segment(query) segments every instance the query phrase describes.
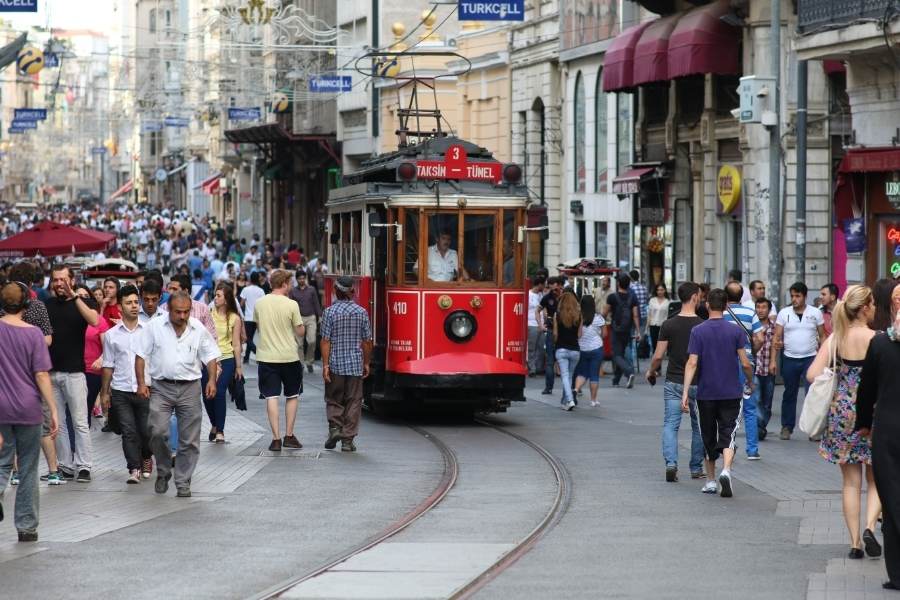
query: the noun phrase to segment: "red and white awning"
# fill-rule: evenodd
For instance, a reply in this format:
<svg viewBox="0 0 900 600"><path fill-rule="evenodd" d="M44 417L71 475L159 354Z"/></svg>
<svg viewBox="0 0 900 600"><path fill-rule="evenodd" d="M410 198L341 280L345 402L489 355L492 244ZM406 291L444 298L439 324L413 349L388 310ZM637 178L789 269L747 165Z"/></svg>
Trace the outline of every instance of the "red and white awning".
<svg viewBox="0 0 900 600"><path fill-rule="evenodd" d="M133 180L130 180L110 195L109 200L112 201L127 194L133 190Z"/></svg>

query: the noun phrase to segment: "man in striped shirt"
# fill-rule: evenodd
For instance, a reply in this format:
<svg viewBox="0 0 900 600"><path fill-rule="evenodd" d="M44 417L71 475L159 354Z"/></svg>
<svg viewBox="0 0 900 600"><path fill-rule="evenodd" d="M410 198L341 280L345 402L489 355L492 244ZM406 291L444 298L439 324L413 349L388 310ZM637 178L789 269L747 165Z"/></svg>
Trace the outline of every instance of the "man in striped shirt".
<svg viewBox="0 0 900 600"><path fill-rule="evenodd" d="M741 327L746 335L745 352L755 373L754 354L763 343L764 329L755 311L741 304L744 291L742 285L736 281L732 281L725 286L728 303L723 318ZM747 381L740 363L736 363L736 367L740 374L740 382L745 394L743 400L743 411L746 440L746 450L748 460L759 460L758 443L759 439L757 417L758 391L758 382L755 375L750 396L746 396Z"/></svg>

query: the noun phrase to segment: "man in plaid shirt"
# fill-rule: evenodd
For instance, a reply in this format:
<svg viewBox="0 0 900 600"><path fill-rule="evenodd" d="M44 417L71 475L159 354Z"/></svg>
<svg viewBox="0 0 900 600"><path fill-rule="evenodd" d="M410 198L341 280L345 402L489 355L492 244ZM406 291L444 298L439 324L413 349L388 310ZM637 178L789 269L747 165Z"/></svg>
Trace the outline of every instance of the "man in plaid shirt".
<svg viewBox="0 0 900 600"><path fill-rule="evenodd" d="M325 383L326 413L329 424L329 434L324 448L333 450L340 438L343 452L356 452L354 440L358 432L363 396L363 379L369 375L369 365L373 343L368 313L354 301L354 280L343 275L334 282L336 302L326 309L322 315L321 334L321 352L323 364L323 376Z"/></svg>
<svg viewBox="0 0 900 600"><path fill-rule="evenodd" d="M770 362L775 330L775 321L771 317L772 304L767 298L760 298L755 301L755 308L757 316L763 325L762 335L764 340L757 353L756 360L755 374L759 382L758 389L759 398L757 423L759 440L764 440L767 433L767 426L771 416L775 382L775 375L770 372Z"/></svg>

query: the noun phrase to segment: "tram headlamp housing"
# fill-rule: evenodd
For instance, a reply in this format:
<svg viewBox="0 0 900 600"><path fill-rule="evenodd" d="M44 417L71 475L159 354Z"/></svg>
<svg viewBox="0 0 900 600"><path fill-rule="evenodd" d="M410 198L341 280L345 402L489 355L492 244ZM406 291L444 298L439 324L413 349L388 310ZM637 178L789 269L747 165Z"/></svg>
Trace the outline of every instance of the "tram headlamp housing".
<svg viewBox="0 0 900 600"><path fill-rule="evenodd" d="M518 185L522 179L522 168L517 164L512 163L504 165L502 171L503 183L510 185Z"/></svg>
<svg viewBox="0 0 900 600"><path fill-rule="evenodd" d="M446 319L444 325L445 332L448 338L454 342L461 343L468 341L474 336L477 330L477 322L473 315L468 312L463 310L452 312Z"/></svg>
<svg viewBox="0 0 900 600"><path fill-rule="evenodd" d="M413 162L401 162L396 169L397 180L403 182L411 182L416 180L417 176L417 165Z"/></svg>

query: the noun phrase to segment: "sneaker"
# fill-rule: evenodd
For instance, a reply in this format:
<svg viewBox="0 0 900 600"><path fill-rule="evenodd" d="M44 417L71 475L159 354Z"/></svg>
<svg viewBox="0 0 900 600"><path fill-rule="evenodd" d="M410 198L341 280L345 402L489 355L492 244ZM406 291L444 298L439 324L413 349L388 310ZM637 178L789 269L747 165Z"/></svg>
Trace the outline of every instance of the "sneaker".
<svg viewBox="0 0 900 600"><path fill-rule="evenodd" d="M65 483L65 479L57 472L47 473L46 480L49 486L56 486L61 485Z"/></svg>
<svg viewBox="0 0 900 600"><path fill-rule="evenodd" d="M691 479L701 479L706 478L706 474L702 471L692 471L691 474Z"/></svg>
<svg viewBox="0 0 900 600"><path fill-rule="evenodd" d="M600 405L599 401L594 401L592 400L590 404L592 408L593 407L596 407Z"/></svg>
<svg viewBox="0 0 900 600"><path fill-rule="evenodd" d="M87 483L91 482L91 474L89 470L85 469L80 469L76 481L83 483Z"/></svg>
<svg viewBox="0 0 900 600"><path fill-rule="evenodd" d="M165 475L165 477L158 475L155 484L155 492L158 494L164 494L167 492L169 479L171 478L171 474Z"/></svg>
<svg viewBox="0 0 900 600"><path fill-rule="evenodd" d="M312 373L314 372L314 368L312 364L308 364L310 365L307 365L307 369L308 373Z"/></svg>
<svg viewBox="0 0 900 600"><path fill-rule="evenodd" d="M273 439L269 446L268 450L274 452L280 452L282 449L282 443L280 439Z"/></svg>
<svg viewBox="0 0 900 600"><path fill-rule="evenodd" d="M189 487L182 487L177 489L177 497L182 498L187 498L191 497L191 491Z"/></svg>
<svg viewBox="0 0 900 600"><path fill-rule="evenodd" d="M666 468L665 477L667 482L678 482L677 473L677 466L667 466Z"/></svg>
<svg viewBox="0 0 900 600"><path fill-rule="evenodd" d="M702 489L702 493L707 494L716 494L718 491L718 487L715 481L708 481Z"/></svg>
<svg viewBox="0 0 900 600"><path fill-rule="evenodd" d="M789 440L791 437L791 431L786 427L782 427L781 431L780 432L780 436L779 436L781 440Z"/></svg>
<svg viewBox="0 0 900 600"><path fill-rule="evenodd" d="M340 429L336 428L329 428L329 432L328 437L324 445L325 449L331 450L335 448L337 443L341 438L341 433Z"/></svg>
<svg viewBox="0 0 900 600"><path fill-rule="evenodd" d="M721 490L720 495L724 498L729 498L733 496L730 473L724 472L719 475L719 483L721 486Z"/></svg>
<svg viewBox="0 0 900 600"><path fill-rule="evenodd" d="M635 375L633 374L628 377L626 387L628 389L632 389L634 386Z"/></svg>
<svg viewBox="0 0 900 600"><path fill-rule="evenodd" d="M753 453L748 453L747 456L747 460L750 461L757 461L761 459L760 454L757 452Z"/></svg>
<svg viewBox="0 0 900 600"><path fill-rule="evenodd" d="M342 439L341 450L343 452L356 452L357 449L353 440L354 439Z"/></svg>
<svg viewBox="0 0 900 600"><path fill-rule="evenodd" d="M570 401L571 402L564 403L560 405L560 408L565 411L571 411L575 407L575 403Z"/></svg>
<svg viewBox="0 0 900 600"><path fill-rule="evenodd" d="M32 531L28 532L24 531L18 531L18 542L38 542L38 535L37 531Z"/></svg>
<svg viewBox="0 0 900 600"><path fill-rule="evenodd" d="M299 440L293 435L288 435L283 438L282 447L288 449L300 449L303 447Z"/></svg>
<svg viewBox="0 0 900 600"><path fill-rule="evenodd" d="M57 471L62 478L67 481L74 480L75 476L74 472L68 470L60 466Z"/></svg>
<svg viewBox="0 0 900 600"><path fill-rule="evenodd" d="M12 471L9 481L11 486L15 486L19 485L20 481L18 471Z"/></svg>
<svg viewBox="0 0 900 600"><path fill-rule="evenodd" d="M545 388L541 393L543 395L552 395L553 393L554 392L550 389Z"/></svg>
<svg viewBox="0 0 900 600"><path fill-rule="evenodd" d="M153 470L153 462L152 458L146 458L148 459L143 459L142 463L141 474L144 479L149 479Z"/></svg>
<svg viewBox="0 0 900 600"><path fill-rule="evenodd" d="M139 469L133 469L129 471L129 476L126 482L128 484L139 484L141 481L141 474Z"/></svg>

